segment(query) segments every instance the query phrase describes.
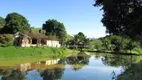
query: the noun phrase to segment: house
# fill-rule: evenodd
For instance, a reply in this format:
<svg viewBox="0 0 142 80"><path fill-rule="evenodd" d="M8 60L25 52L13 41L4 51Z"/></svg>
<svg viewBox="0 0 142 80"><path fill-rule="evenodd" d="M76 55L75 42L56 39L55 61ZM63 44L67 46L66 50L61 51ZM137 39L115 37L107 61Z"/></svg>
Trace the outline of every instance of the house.
<svg viewBox="0 0 142 80"><path fill-rule="evenodd" d="M43 34L35 34L31 33L25 34L19 32L14 35L15 39L15 44L18 46L24 47L39 46L44 46L55 47L59 47L62 45L60 43L55 36L47 36Z"/></svg>

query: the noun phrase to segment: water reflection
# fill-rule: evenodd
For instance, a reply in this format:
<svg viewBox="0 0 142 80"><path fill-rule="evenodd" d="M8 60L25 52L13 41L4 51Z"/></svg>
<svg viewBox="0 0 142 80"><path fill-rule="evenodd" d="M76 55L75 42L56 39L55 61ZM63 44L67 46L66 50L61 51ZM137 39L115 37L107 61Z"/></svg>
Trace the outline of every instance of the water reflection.
<svg viewBox="0 0 142 80"><path fill-rule="evenodd" d="M64 73L64 69L56 68L52 69L46 69L41 73L41 77L43 77L43 80L52 80L61 79Z"/></svg>
<svg viewBox="0 0 142 80"><path fill-rule="evenodd" d="M124 71L124 72L117 76L117 80L142 80L142 75L141 77L142 73L142 67L141 69L142 65L142 62L139 63L132 65L133 66L129 68Z"/></svg>
<svg viewBox="0 0 142 80"><path fill-rule="evenodd" d="M43 80L54 80L61 79L64 73L65 67L65 58L61 58L58 62L57 64L59 65L51 68L47 68L41 72L41 77L43 77Z"/></svg>
<svg viewBox="0 0 142 80"><path fill-rule="evenodd" d="M142 57L138 56L134 56L130 55L131 56L121 55L107 54L103 54L103 55L102 59L101 57L103 64L110 66L117 67L123 66L121 67L129 68L130 67L134 64L140 62L142 59ZM100 54L95 54L98 55ZM98 57L98 56L97 55L97 57Z"/></svg>
<svg viewBox="0 0 142 80"><path fill-rule="evenodd" d="M2 76L2 80L26 80L24 79L29 80L53 80L61 78L63 74L65 65L61 65L62 64L63 64L66 62L62 59L53 59L55 60L50 60L37 62L33 63L27 63L18 65L11 67L8 68L10 69L5 69L5 67L0 67L2 68L4 68L0 70L0 75ZM60 63L61 66L59 66ZM27 77L26 75L27 73Z"/></svg>
<svg viewBox="0 0 142 80"><path fill-rule="evenodd" d="M80 69L84 67L82 66L88 65L90 56L84 53L78 53L77 55L73 56L67 57L66 62L71 65L72 65L73 70L77 71L75 70L80 70Z"/></svg>
<svg viewBox="0 0 142 80"><path fill-rule="evenodd" d="M107 54L103 54L102 60L103 64L110 66L118 67L121 66L123 67L123 72L120 73L122 74L117 75L116 76L114 71L113 74L112 79L117 80L142 80L141 73L142 75L142 68L141 70L142 62L142 57L140 56L135 56L129 55L131 56L121 55L117 55ZM98 55L100 59L100 54L96 54L96 55L98 59Z"/></svg>
<svg viewBox="0 0 142 80"><path fill-rule="evenodd" d="M102 54L97 53L93 53L93 55L89 55L85 53L78 53L77 55L66 57L58 58L58 57L51 59L37 62L31 63L26 63L13 66L8 66L10 67L4 66L0 66L0 79L5 80L60 80L58 79L67 80L74 80L72 79L79 80L95 80L93 79L102 80L109 80L114 78L114 76L118 75L121 71L119 70L124 69L124 70L130 68L132 65L137 63L141 61L142 59L142 57L136 56L117 55L110 54L106 54L100 53ZM113 72L113 76L111 77L110 77L112 74ZM122 67L124 68L121 68ZM116 72L118 73L115 73ZM95 75L97 76L94 76Z"/></svg>
<svg viewBox="0 0 142 80"><path fill-rule="evenodd" d="M18 70L20 69L14 69L16 70L12 69L10 70L1 70L0 74L2 74L2 80L25 80L26 73L23 71Z"/></svg>

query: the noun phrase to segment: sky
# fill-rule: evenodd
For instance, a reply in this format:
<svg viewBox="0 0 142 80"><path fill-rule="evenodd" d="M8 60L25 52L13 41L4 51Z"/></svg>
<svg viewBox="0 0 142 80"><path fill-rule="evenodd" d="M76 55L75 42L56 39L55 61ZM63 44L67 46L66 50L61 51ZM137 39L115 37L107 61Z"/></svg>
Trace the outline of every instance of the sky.
<svg viewBox="0 0 142 80"><path fill-rule="evenodd" d="M16 12L22 15L27 18L32 27L42 27L42 24L49 19L55 19L59 21L60 22L64 23L66 30L68 34L73 35L77 34L78 32L82 32L89 38L97 38L105 36L105 27L102 26L104 25L100 22L102 18L103 11L100 11L100 8L96 7L93 6L94 2L94 0L1 0L0 3L0 16L4 18L5 18L8 13Z"/></svg>

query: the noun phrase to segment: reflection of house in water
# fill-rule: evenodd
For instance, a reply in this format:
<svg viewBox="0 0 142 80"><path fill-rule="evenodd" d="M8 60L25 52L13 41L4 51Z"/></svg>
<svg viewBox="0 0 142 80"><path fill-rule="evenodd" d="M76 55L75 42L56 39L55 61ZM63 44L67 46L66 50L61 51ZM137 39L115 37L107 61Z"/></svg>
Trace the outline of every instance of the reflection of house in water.
<svg viewBox="0 0 142 80"><path fill-rule="evenodd" d="M60 59L55 59L57 60L53 60L41 61L41 64L50 65L52 65L57 64Z"/></svg>
<svg viewBox="0 0 142 80"><path fill-rule="evenodd" d="M26 63L14 66L0 66L0 69L5 69L3 70L10 69L19 69L21 71L25 71L35 69L41 69L50 68L48 67L53 68L54 68L53 65L54 67L57 63L58 65L58 63L60 59L53 59L55 60L50 60L37 62L33 63Z"/></svg>
<svg viewBox="0 0 142 80"><path fill-rule="evenodd" d="M30 33L28 34L24 34L19 32L15 34L15 42L17 46L25 47L36 46L43 46L56 47L60 47L61 45L59 41L57 40L56 36L47 36L43 34L34 34Z"/></svg>
<svg viewBox="0 0 142 80"><path fill-rule="evenodd" d="M23 71L28 71L26 70L31 69L31 64L30 63L26 63L24 64L20 64L20 70Z"/></svg>
<svg viewBox="0 0 142 80"><path fill-rule="evenodd" d="M47 67L51 67L50 66L58 64L58 63L60 59L56 59L54 60L50 60L37 62L33 63L29 63L21 64L15 67L18 68L22 71L26 71L32 69L43 69Z"/></svg>

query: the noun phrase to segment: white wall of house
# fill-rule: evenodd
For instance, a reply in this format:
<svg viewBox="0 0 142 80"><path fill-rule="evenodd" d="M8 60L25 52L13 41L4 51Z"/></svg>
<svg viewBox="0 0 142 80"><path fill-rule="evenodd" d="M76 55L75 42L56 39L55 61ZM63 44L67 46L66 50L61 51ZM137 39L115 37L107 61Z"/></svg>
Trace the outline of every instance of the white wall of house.
<svg viewBox="0 0 142 80"><path fill-rule="evenodd" d="M46 45L50 47L61 47L61 43L60 45L59 41L57 41L47 40Z"/></svg>
<svg viewBox="0 0 142 80"><path fill-rule="evenodd" d="M21 47L30 47L31 46L28 39L26 38L25 38L22 40Z"/></svg>

